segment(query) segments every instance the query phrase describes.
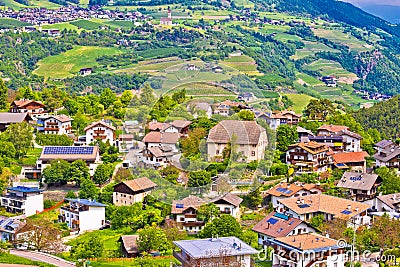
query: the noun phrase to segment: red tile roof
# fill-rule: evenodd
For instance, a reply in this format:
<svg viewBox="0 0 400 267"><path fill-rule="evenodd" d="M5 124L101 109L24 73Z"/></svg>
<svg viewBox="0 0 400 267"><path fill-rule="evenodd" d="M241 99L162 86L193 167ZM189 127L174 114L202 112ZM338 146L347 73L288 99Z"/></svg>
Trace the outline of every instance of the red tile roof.
<svg viewBox="0 0 400 267"><path fill-rule="evenodd" d="M360 162L364 162L366 157L370 157L368 153L364 151L359 151L361 152L346 152L333 154L333 159L335 164L342 163Z"/></svg>
<svg viewBox="0 0 400 267"><path fill-rule="evenodd" d="M252 228L253 231L275 238L280 237L285 237L299 225L304 221L297 218L290 217L276 212L272 212L269 214Z"/></svg>

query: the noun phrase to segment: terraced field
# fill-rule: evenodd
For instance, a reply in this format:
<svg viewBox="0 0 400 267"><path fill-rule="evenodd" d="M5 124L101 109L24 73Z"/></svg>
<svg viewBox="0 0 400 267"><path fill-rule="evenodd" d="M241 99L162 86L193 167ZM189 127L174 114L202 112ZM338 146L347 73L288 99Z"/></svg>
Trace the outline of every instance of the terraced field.
<svg viewBox="0 0 400 267"><path fill-rule="evenodd" d="M339 83L340 82L351 84L356 80L358 79L356 75L356 74L350 72L344 69L343 68L339 63L334 61L322 59L313 62L307 65L306 64L306 68L311 70L318 71L324 76L331 76L331 75L335 76L339 79Z"/></svg>
<svg viewBox="0 0 400 267"><path fill-rule="evenodd" d="M89 67L93 67L97 66L96 58L103 55L111 55L121 53L121 51L117 48L100 47L88 46L78 46L68 51L55 56L51 56L39 61L38 64L38 68L34 72L34 74L50 78L64 78L72 76L76 74L82 68Z"/></svg>
<svg viewBox="0 0 400 267"><path fill-rule="evenodd" d="M237 95L227 90L220 86L205 82L192 82L190 83L183 84L173 89L172 92L176 91L177 90L185 89L188 96L195 98L211 98L215 100L224 99L236 99Z"/></svg>
<svg viewBox="0 0 400 267"><path fill-rule="evenodd" d="M293 57L292 55L292 59L296 60L299 59L304 58L304 57L316 54L318 52L326 51L327 52L338 52L338 50L336 50L327 46L324 44L316 42L306 41L301 41L305 44L304 48L296 50L296 53Z"/></svg>
<svg viewBox="0 0 400 267"><path fill-rule="evenodd" d="M31 0L30 2L30 6L27 6L19 3L13 0L4 0L4 2L5 6L11 8L15 10L18 10L29 7L41 7L51 9L55 9L59 7L60 7L60 5L50 2L46 0Z"/></svg>
<svg viewBox="0 0 400 267"><path fill-rule="evenodd" d="M351 49L357 51L368 51L372 49L373 49L373 47L362 41L357 39L349 33L344 33L342 30L338 29L315 28L314 28L313 30L314 34L320 37L329 39L330 40L334 42L342 44L347 46Z"/></svg>
<svg viewBox="0 0 400 267"><path fill-rule="evenodd" d="M285 95L291 100L293 101L294 105L292 108L296 113L301 114L304 109L308 104L311 99L315 99L313 97L303 94L283 94Z"/></svg>
<svg viewBox="0 0 400 267"><path fill-rule="evenodd" d="M24 22L19 21L15 19L4 18L0 18L0 27L17 27L15 28L26 26L32 25L31 24Z"/></svg>
<svg viewBox="0 0 400 267"><path fill-rule="evenodd" d="M245 55L240 55L242 56L234 56L229 58L222 62L222 64L232 68L248 75L253 75L255 76L264 75L258 71L256 62L252 58Z"/></svg>

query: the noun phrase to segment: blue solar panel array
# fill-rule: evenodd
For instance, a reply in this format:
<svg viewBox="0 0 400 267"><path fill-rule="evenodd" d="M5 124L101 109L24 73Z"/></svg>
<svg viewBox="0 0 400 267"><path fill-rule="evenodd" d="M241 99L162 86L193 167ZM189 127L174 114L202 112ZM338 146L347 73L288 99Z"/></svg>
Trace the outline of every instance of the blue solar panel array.
<svg viewBox="0 0 400 267"><path fill-rule="evenodd" d="M277 223L278 221L278 220L273 218L269 218L267 221L268 223L273 224Z"/></svg>
<svg viewBox="0 0 400 267"><path fill-rule="evenodd" d="M61 155L70 154L93 154L94 147L90 146L86 147L82 146L83 147L65 146L57 146L53 147L45 147L43 153L44 154L48 155L51 154L57 154Z"/></svg>
<svg viewBox="0 0 400 267"><path fill-rule="evenodd" d="M176 204L176 208L184 208L184 204Z"/></svg>
<svg viewBox="0 0 400 267"><path fill-rule="evenodd" d="M280 213L275 213L274 216L275 217L286 220L290 219L289 218L287 215Z"/></svg>
<svg viewBox="0 0 400 267"><path fill-rule="evenodd" d="M285 194L289 194L293 192L293 191L286 188L284 188L280 187L276 189L277 191Z"/></svg>
<svg viewBox="0 0 400 267"><path fill-rule="evenodd" d="M344 210L340 213L348 215L352 213L352 212L348 210Z"/></svg>
<svg viewBox="0 0 400 267"><path fill-rule="evenodd" d="M350 180L353 181L361 181L362 179L362 177L358 176L360 177L350 177Z"/></svg>
<svg viewBox="0 0 400 267"><path fill-rule="evenodd" d="M302 204L298 206L300 207L298 208L307 208L311 206L307 204Z"/></svg>

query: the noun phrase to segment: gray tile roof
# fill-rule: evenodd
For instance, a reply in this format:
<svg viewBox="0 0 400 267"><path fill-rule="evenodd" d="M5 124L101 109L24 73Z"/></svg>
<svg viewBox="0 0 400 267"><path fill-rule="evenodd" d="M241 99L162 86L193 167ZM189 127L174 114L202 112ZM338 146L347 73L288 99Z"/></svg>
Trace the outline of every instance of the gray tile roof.
<svg viewBox="0 0 400 267"><path fill-rule="evenodd" d="M257 250L251 247L237 237L221 237L219 238L212 238L206 239L190 240L174 241L174 244L178 246L181 250L188 254L194 259L216 257L225 256L229 256L250 255L259 253Z"/></svg>
<svg viewBox="0 0 400 267"><path fill-rule="evenodd" d="M374 184L378 182L378 175L376 174L361 173L353 172L345 172L342 177L339 181L336 187L352 189L365 190L371 190L374 185Z"/></svg>

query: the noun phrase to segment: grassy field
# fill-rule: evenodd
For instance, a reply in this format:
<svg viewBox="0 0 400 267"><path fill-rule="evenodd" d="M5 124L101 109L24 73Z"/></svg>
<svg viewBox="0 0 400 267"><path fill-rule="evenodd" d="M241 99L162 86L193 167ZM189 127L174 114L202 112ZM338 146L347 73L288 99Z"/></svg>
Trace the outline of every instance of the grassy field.
<svg viewBox="0 0 400 267"><path fill-rule="evenodd" d="M338 51L329 47L324 44L316 42L307 41L303 41L304 45L305 44L304 48L296 50L296 54L291 57L296 60L299 59L303 58L307 56L313 55L318 52L324 51L329 52L338 52Z"/></svg>
<svg viewBox="0 0 400 267"><path fill-rule="evenodd" d="M70 24L72 23L66 22L62 22L64 23L47 24L41 26L43 30L44 29L56 29L61 30L61 31L65 29L70 30L75 30L79 32L81 31L77 26Z"/></svg>
<svg viewBox="0 0 400 267"><path fill-rule="evenodd" d="M24 165L28 165L33 166L35 165L37 160L40 156L42 151L42 148L35 148L31 150L22 158L21 163Z"/></svg>
<svg viewBox="0 0 400 267"><path fill-rule="evenodd" d="M256 62L252 58L245 55L241 55L243 56L235 56L231 57L221 63L236 70L249 75L262 75L262 73L258 72Z"/></svg>
<svg viewBox="0 0 400 267"><path fill-rule="evenodd" d="M19 21L15 19L4 18L0 18L0 28L12 28L16 27L17 28L25 26L27 26L31 25L31 24L24 22Z"/></svg>
<svg viewBox="0 0 400 267"><path fill-rule="evenodd" d="M204 97L221 96L235 96L235 94L226 90L223 88L219 86L203 82L195 82L191 83L185 84L179 86L173 89L175 90L172 91L178 90L185 89L188 96L199 97Z"/></svg>
<svg viewBox="0 0 400 267"><path fill-rule="evenodd" d="M313 62L305 66L305 67L311 70L318 71L324 76L328 76L332 75L337 77L339 78L341 77L353 79L357 79L357 77L355 74L348 71L344 69L343 68L340 64L340 63L334 61L322 59Z"/></svg>
<svg viewBox="0 0 400 267"><path fill-rule="evenodd" d="M127 258L125 259L108 261L104 260L95 261L91 262L90 266L97 267L109 267L130 266L136 266L134 267L141 266L170 266L171 262L174 264L172 265L180 263L172 256L164 256L162 257L157 257L135 258Z"/></svg>
<svg viewBox="0 0 400 267"><path fill-rule="evenodd" d="M119 49L115 48L102 47L86 46L78 46L68 51L58 55L48 57L38 62L38 67L33 73L41 76L53 78L64 78L72 76L78 72L81 68L92 67L97 66L96 58L103 55L110 55L117 54L121 52Z"/></svg>
<svg viewBox="0 0 400 267"><path fill-rule="evenodd" d="M325 84L316 78L312 76L308 75L304 73L296 73L296 77L298 82L301 84L305 83L310 86L322 85Z"/></svg>
<svg viewBox="0 0 400 267"><path fill-rule="evenodd" d="M308 104L311 99L313 99L313 97L303 94L283 94L285 95L291 100L292 100L294 104L293 109L296 113L301 114L304 109Z"/></svg>
<svg viewBox="0 0 400 267"><path fill-rule="evenodd" d="M15 10L18 10L29 7L41 7L51 9L55 9L59 7L60 7L60 5L50 2L46 0L31 0L30 2L30 6L27 6L19 3L13 0L4 0L5 6L11 8Z"/></svg>
<svg viewBox="0 0 400 267"><path fill-rule="evenodd" d="M78 21L73 21L69 23L79 28L87 30L96 30L100 28L103 24L101 23L96 22L87 20L76 20Z"/></svg>
<svg viewBox="0 0 400 267"><path fill-rule="evenodd" d="M349 33L345 33L340 29L313 28L315 29L313 29L314 34L320 37L329 39L330 40L334 42L342 44L347 46L351 49L357 51L368 51L372 49L373 47L364 42L359 40L353 36Z"/></svg>
<svg viewBox="0 0 400 267"><path fill-rule="evenodd" d="M18 256L3 252L0 252L0 263L17 264L21 264L29 266L33 266L50 267L55 267L55 265L44 263L23 258Z"/></svg>

